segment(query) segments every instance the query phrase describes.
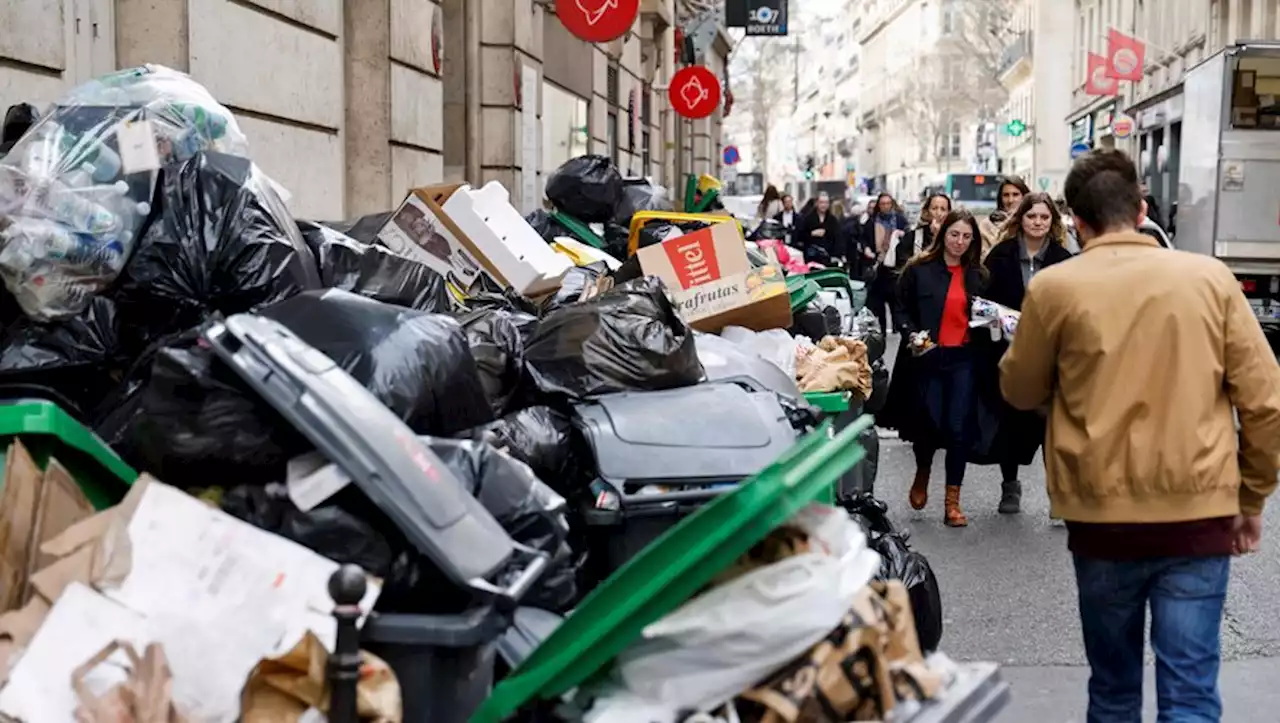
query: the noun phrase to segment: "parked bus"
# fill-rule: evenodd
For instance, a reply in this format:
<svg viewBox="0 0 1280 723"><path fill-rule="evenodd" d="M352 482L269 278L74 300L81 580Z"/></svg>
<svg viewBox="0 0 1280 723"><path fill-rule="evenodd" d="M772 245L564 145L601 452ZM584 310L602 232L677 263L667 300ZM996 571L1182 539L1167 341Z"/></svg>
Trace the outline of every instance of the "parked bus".
<svg viewBox="0 0 1280 723"><path fill-rule="evenodd" d="M1002 177L995 174L951 173L940 175L926 187L924 196L939 192L947 194L957 206L962 206L976 215L988 215L998 207L998 196Z"/></svg>

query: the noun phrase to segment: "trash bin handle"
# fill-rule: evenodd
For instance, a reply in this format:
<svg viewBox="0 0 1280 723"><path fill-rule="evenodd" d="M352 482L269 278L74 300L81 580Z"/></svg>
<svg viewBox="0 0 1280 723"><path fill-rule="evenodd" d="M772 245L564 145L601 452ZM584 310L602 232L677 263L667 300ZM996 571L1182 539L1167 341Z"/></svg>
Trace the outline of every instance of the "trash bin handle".
<svg viewBox="0 0 1280 723"><path fill-rule="evenodd" d="M713 500L729 490L723 487L700 490L687 490L675 492L652 494L625 494L620 495L623 502L647 503L686 502L703 502Z"/></svg>
<svg viewBox="0 0 1280 723"><path fill-rule="evenodd" d="M516 546L516 553L525 557L527 564L514 578L506 588L497 588L484 579L475 579L470 581L471 588L478 590L491 590L502 609L514 609L548 568L551 558L545 553L522 546Z"/></svg>

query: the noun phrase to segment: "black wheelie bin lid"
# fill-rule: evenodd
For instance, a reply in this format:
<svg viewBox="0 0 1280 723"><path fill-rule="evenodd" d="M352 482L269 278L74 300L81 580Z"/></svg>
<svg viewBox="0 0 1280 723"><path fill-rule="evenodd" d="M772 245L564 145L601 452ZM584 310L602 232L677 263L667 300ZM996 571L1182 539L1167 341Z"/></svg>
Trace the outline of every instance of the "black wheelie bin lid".
<svg viewBox="0 0 1280 723"><path fill-rule="evenodd" d="M510 609L541 576L548 563L546 555L515 543L494 518L412 430L332 360L299 339L281 323L251 314L238 314L206 326L203 337L217 355L356 483L375 505L394 522L403 534L451 580L506 609Z"/></svg>
<svg viewBox="0 0 1280 723"><path fill-rule="evenodd" d="M616 393L602 396L574 406L574 423L583 431L594 452L601 479L622 490L624 485L671 482L695 483L738 482L758 472L791 448L797 435L775 393L749 390L735 382L713 382L673 390Z"/></svg>

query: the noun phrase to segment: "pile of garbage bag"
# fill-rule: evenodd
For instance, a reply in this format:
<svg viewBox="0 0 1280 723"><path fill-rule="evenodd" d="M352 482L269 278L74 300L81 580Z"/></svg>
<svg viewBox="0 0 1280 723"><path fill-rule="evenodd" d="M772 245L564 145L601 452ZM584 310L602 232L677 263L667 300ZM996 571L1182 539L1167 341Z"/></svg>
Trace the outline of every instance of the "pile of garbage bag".
<svg viewBox="0 0 1280 723"><path fill-rule="evenodd" d="M805 394L836 391L855 399L843 425L875 398L884 335L858 306L820 300L831 330L809 342L783 321L754 322L747 310L768 297L755 288L730 309L750 328L722 324L712 331L679 300L689 288L629 256L628 227L637 213L670 211L665 189L623 176L601 156L573 158L547 180L548 207L526 223L490 186L469 200L487 205L482 225L426 224L427 214L465 213L441 195L411 193L405 204L434 236L420 249L396 210L325 224L293 218L287 193L258 166L231 113L190 77L158 65L104 76L72 91L37 118L13 114L5 128L26 128L0 163L0 404L44 400L104 443L98 459L115 488L75 467L28 470L33 480L66 473L83 488L62 525L7 558L42 567L70 555L115 555L151 576L178 568L246 570L203 608L194 601L213 581L177 576L162 595L120 558L124 577L89 576L63 587L45 587L40 568L25 569L0 618L16 648L0 660L0 715L31 715L39 701L14 689L25 679L22 650L42 650L41 632L118 604L133 622L103 623L112 636L64 653L69 679L90 674L96 659L136 656L135 672L167 663L173 678L172 706L192 720L231 720L245 713L264 669L306 678L334 648L334 589L324 587L339 565L355 565L368 576L364 630L370 663L390 681L417 664L401 630L448 619L486 644L510 625L515 604L564 614L661 534L764 469L822 421ZM849 598L878 572L874 553L849 549L859 563L837 606L828 597L798 646L779 648L751 684L832 632L847 614ZM717 227L712 220L643 223L641 249ZM879 537L877 550L911 591L920 566ZM420 710L427 690L387 688L388 709ZM201 684L195 667L197 645L207 645L226 673ZM173 632L205 614L209 636L185 641ZM515 229L484 238L484 222L515 218ZM477 275L470 284L446 264L465 256ZM875 479L875 454L857 473ZM296 705L324 705L298 692ZM481 668L492 677L492 650Z"/></svg>

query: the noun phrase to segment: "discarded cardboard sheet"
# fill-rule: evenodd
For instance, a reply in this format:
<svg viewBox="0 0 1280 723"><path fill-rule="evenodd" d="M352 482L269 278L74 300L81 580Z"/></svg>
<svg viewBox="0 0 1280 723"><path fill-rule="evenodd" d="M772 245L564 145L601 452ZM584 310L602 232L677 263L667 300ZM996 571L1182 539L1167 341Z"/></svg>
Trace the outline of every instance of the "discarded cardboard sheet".
<svg viewBox="0 0 1280 723"><path fill-rule="evenodd" d="M378 234L379 240L394 251L418 260L447 278L451 277L467 289L485 269L506 285L496 270L480 265L483 258L466 237L450 220L441 207L440 195L447 189L451 193L457 186L413 189Z"/></svg>
<svg viewBox="0 0 1280 723"><path fill-rule="evenodd" d="M742 236L735 223L718 223L637 251L643 273L661 277L684 320L699 331L715 333L730 325L742 326L757 331L789 327L791 323L790 300L780 266L767 266L757 269L751 267Z"/></svg>
<svg viewBox="0 0 1280 723"><path fill-rule="evenodd" d="M33 572L52 562L54 558L40 553L40 546L78 522L94 515L92 506L68 471L54 459L50 459L46 470L42 471L22 443L15 440L6 454L4 488L0 496L0 599L6 612L23 605L30 596L30 585Z"/></svg>
<svg viewBox="0 0 1280 723"><path fill-rule="evenodd" d="M262 661L252 672L245 686L242 701L242 723L295 723L311 714L328 712L329 694L326 677L329 653L314 635L309 634L290 651L281 657ZM402 698L400 684L386 662L364 651L363 662L357 688L357 708L361 720L382 723L399 723L402 719Z"/></svg>
<svg viewBox="0 0 1280 723"><path fill-rule="evenodd" d="M155 643L148 644L141 656L129 641L115 640L72 673L72 687L80 703L76 711L76 723L185 723L185 719L178 711L172 695L173 677L162 646ZM117 652L125 654L129 662L126 680L100 694L90 689L86 681L100 665L107 664Z"/></svg>

